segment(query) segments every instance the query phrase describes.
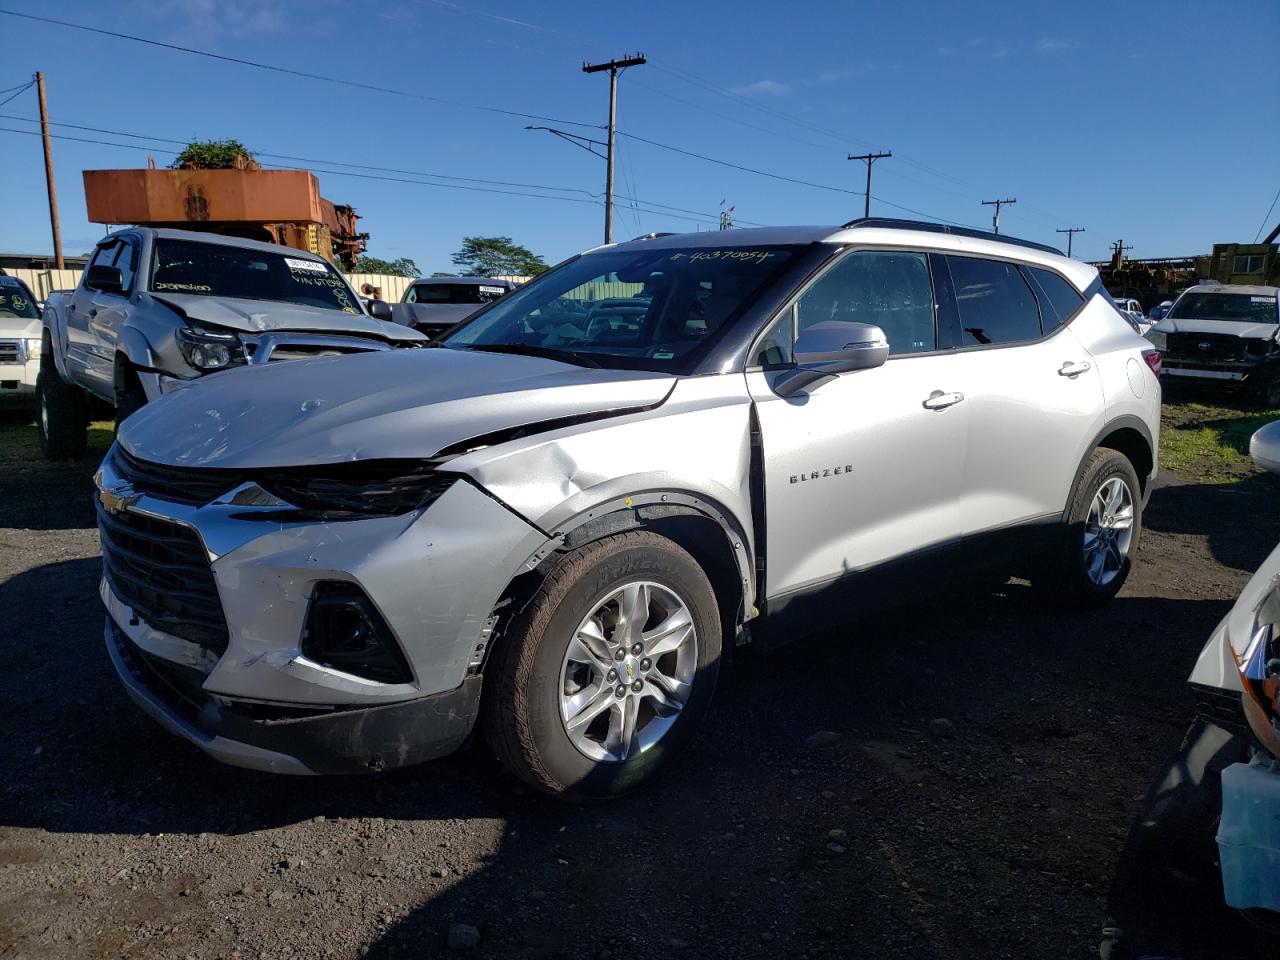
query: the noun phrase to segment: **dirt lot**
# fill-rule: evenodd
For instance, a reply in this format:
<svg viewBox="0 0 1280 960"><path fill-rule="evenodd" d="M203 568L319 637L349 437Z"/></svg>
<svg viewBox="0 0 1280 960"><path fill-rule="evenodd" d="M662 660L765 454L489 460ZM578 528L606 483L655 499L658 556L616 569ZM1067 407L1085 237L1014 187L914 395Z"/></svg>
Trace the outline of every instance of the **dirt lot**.
<svg viewBox="0 0 1280 960"><path fill-rule="evenodd" d="M1171 405L1180 469L1166 472L1150 503L1140 565L1117 603L1085 616L1041 608L1025 586L952 591L931 603L832 633L733 670L698 746L660 784L614 806L575 810L534 796L497 773L481 748L429 766L366 779L286 779L222 767L160 729L126 701L102 646L98 552L89 499L92 462L49 467L35 459L30 426L0 425L0 724L0 958L430 957L444 954L451 922L475 926L484 958L757 957L1063 958L1096 956L1113 869L1137 801L1186 728L1191 713L1184 678L1206 636L1280 535L1276 480L1249 472L1232 432L1189 436L1238 413Z"/></svg>

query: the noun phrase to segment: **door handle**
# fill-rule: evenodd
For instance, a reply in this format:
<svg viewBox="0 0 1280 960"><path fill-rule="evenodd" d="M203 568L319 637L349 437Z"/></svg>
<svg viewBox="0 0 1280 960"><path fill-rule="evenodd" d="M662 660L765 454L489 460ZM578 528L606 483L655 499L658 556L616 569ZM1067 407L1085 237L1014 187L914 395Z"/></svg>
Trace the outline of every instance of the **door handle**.
<svg viewBox="0 0 1280 960"><path fill-rule="evenodd" d="M96 317L98 311L95 307L87 311L87 315L90 319Z"/></svg>
<svg viewBox="0 0 1280 960"><path fill-rule="evenodd" d="M1058 375L1070 378L1074 378L1086 372L1091 369L1091 364L1087 362L1075 362L1067 361L1058 370Z"/></svg>
<svg viewBox="0 0 1280 960"><path fill-rule="evenodd" d="M957 392L945 392L935 389L923 403L924 408L932 410L941 410L959 403L964 400L964 394Z"/></svg>

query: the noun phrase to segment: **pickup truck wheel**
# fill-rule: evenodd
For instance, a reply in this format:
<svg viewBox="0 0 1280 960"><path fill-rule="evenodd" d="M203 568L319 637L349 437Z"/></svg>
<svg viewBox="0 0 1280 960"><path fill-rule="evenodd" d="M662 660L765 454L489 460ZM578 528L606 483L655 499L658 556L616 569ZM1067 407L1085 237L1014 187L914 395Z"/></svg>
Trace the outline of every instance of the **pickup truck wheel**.
<svg viewBox="0 0 1280 960"><path fill-rule="evenodd" d="M1269 370L1255 375L1260 378L1257 384L1251 391L1254 402L1263 408L1270 409L1280 407L1280 371Z"/></svg>
<svg viewBox="0 0 1280 960"><path fill-rule="evenodd" d="M58 374L47 349L42 356L36 387L38 406L37 426L41 448L46 458L52 460L74 459L84 456L87 446L88 413L86 396L80 388L65 383Z"/></svg>
<svg viewBox="0 0 1280 960"><path fill-rule="evenodd" d="M622 795L649 778L676 753L702 721L711 701L719 668L722 626L711 583L694 559L671 540L639 530L589 544L567 555L552 571L502 641L486 673L484 720L486 738L502 765L539 790L579 801L599 801Z"/></svg>
<svg viewBox="0 0 1280 960"><path fill-rule="evenodd" d="M1051 551L1034 581L1036 587L1072 606L1093 606L1108 602L1119 592L1130 572L1139 544L1142 526L1141 486L1131 462L1120 451L1098 447L1084 464L1061 530Z"/></svg>
<svg viewBox="0 0 1280 960"><path fill-rule="evenodd" d="M126 361L118 360L117 364L122 368L117 371L115 394L115 425L117 432L125 420L144 406L148 400L136 373Z"/></svg>

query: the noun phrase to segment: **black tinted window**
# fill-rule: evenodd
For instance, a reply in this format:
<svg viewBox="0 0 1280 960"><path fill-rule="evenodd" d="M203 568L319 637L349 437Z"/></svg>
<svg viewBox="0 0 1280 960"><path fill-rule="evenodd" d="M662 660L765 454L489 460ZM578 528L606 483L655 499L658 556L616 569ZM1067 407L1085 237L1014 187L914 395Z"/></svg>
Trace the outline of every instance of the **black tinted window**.
<svg viewBox="0 0 1280 960"><path fill-rule="evenodd" d="M1039 338L1041 331L1037 306L1030 289L1015 265L997 261L948 256L963 335L961 346L995 345Z"/></svg>
<svg viewBox="0 0 1280 960"><path fill-rule="evenodd" d="M119 241L111 240L98 247L89 265L90 266L108 266L113 265L113 261L118 251Z"/></svg>
<svg viewBox="0 0 1280 960"><path fill-rule="evenodd" d="M1037 268L1027 268L1036 286L1041 309L1044 331L1049 332L1064 323L1079 307L1084 299L1077 289L1059 275L1048 270Z"/></svg>
<svg viewBox="0 0 1280 960"><path fill-rule="evenodd" d="M927 258L923 253L860 251L844 257L815 282L798 301L798 330L802 331L813 324L831 320L872 324L882 328L888 340L892 355L936 350L933 292Z"/></svg>
<svg viewBox="0 0 1280 960"><path fill-rule="evenodd" d="M412 285L406 293L404 300L410 303L437 304L484 304L498 299L507 292L505 287L491 284L435 284L425 283Z"/></svg>
<svg viewBox="0 0 1280 960"><path fill-rule="evenodd" d="M114 265L121 271L123 290L127 292L131 290L136 269L137 250L131 243L121 243Z"/></svg>

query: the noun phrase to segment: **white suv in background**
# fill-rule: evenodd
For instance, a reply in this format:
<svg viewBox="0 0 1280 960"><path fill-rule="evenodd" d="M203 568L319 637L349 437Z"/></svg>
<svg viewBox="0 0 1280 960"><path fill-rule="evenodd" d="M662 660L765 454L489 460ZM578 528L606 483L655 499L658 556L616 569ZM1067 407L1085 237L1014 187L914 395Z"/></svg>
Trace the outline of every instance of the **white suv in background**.
<svg viewBox="0 0 1280 960"><path fill-rule="evenodd" d="M20 279L0 274L0 405L34 405L41 344L41 315L39 305L29 288Z"/></svg>

